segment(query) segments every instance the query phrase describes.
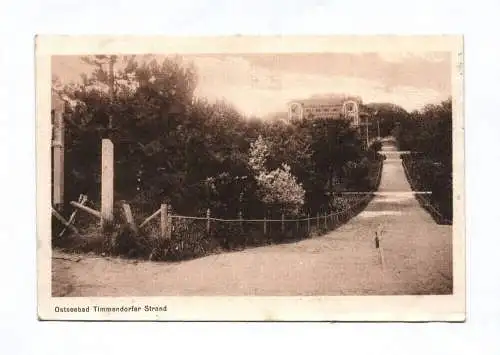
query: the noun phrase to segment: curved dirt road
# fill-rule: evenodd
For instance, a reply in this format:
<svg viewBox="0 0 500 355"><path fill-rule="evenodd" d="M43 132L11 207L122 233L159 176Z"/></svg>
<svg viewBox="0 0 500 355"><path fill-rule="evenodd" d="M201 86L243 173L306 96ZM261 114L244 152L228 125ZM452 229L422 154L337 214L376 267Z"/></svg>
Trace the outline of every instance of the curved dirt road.
<svg viewBox="0 0 500 355"><path fill-rule="evenodd" d="M452 226L440 226L419 206L406 179L399 156L388 143L384 143L383 151L387 158L384 162L379 193L362 212L346 224L324 236L295 243L261 247L238 252L213 255L195 260L176 263L140 262L118 259L84 256L77 262L60 259L61 254L55 251L53 261L53 296L148 296L171 295L260 295L273 296L326 295L452 294ZM375 232L379 227L383 230L381 242L385 264L383 269L374 241Z"/></svg>

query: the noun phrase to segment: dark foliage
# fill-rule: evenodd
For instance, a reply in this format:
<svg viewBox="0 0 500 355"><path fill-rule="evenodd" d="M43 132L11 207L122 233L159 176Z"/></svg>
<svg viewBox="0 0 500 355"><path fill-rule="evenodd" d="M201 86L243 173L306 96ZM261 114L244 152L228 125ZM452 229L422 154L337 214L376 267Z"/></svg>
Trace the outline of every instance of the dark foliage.
<svg viewBox="0 0 500 355"><path fill-rule="evenodd" d="M395 122L393 133L401 150L410 150L412 154L403 157L408 170L410 180L414 185L414 189L433 191L427 203L441 215L440 220L452 220L453 191L452 168L452 109L451 98L438 105L428 105L421 111L415 111L410 114L403 114Z"/></svg>
<svg viewBox="0 0 500 355"><path fill-rule="evenodd" d="M367 151L363 150L359 134L344 120L322 119L297 122L265 121L243 117L236 109L224 102L211 103L193 98L193 92L196 85L196 72L174 59L141 65L128 58L126 69L116 74L117 83L130 81L138 85L133 91L123 84L112 97L94 88L96 83L102 83L109 79L100 67L79 87L65 90L65 94L79 103L75 106L66 108L66 197L68 202L83 193L88 195L90 201L100 201L100 161L101 139L107 137L113 141L115 153L115 200L126 200L133 208L135 217L139 222L159 208L161 203L169 203L176 215L204 216L208 207L215 218L236 218L240 214L245 218L281 218L281 212L266 204L258 198L256 182L248 163L250 145L260 134L269 142L271 154L266 164L271 171L285 163L291 167L291 172L306 191L305 202L300 214L306 216L333 210L341 210L360 202L339 197L333 193L347 190L368 191L376 189L377 172L380 167L380 158L375 145ZM283 242L307 236L305 222L289 225L282 231L279 223L272 222L264 235L262 223L219 223L214 220L208 235L204 220L176 220L171 240L161 240L157 227L147 228L136 235L123 226L123 221L119 222L115 232L115 253L134 257L147 256L154 259L175 260L203 255L220 249L230 249L275 242ZM92 220L82 232L96 237L91 240L102 240ZM121 207L117 203L115 216L122 215ZM102 246L99 250L109 252L109 246ZM60 240L59 245L68 246L72 244ZM81 249L92 249L87 242ZM100 206L90 203L96 210ZM133 74L134 80L127 79Z"/></svg>

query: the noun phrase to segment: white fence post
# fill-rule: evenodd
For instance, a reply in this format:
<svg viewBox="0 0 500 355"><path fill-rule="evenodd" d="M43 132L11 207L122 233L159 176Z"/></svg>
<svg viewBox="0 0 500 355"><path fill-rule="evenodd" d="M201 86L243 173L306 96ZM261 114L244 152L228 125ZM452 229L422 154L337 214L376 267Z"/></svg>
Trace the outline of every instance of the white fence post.
<svg viewBox="0 0 500 355"><path fill-rule="evenodd" d="M113 143L108 139L102 139L101 168L101 224L103 231L112 225L113 221L114 191L114 154Z"/></svg>
<svg viewBox="0 0 500 355"><path fill-rule="evenodd" d="M161 236L164 240L168 238L168 231L167 233L168 227L168 215L167 204L161 204L160 211L160 224Z"/></svg>
<svg viewBox="0 0 500 355"><path fill-rule="evenodd" d="M60 212L64 203L64 124L62 108L58 108L54 110L53 135L52 145L53 149L53 204Z"/></svg>
<svg viewBox="0 0 500 355"><path fill-rule="evenodd" d="M206 217L207 221L206 222L206 230L208 236L210 233L210 209L208 208L206 212Z"/></svg>

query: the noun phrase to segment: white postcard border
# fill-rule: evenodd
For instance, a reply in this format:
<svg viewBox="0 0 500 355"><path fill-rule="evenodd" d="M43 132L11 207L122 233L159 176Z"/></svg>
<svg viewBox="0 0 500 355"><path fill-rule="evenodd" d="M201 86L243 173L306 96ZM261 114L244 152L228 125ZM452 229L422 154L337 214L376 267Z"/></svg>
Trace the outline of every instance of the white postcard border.
<svg viewBox="0 0 500 355"><path fill-rule="evenodd" d="M38 318L45 320L119 320L232 321L446 321L465 321L466 290L465 275L464 145L463 70L463 40L461 36L278 36L270 37L238 36L216 37L196 37L82 36L37 36L36 41L36 79L37 211ZM449 51L452 58L453 103L454 205L453 244L453 295L425 296L336 296L314 297L121 297L51 297L51 251L50 232L51 210L50 173L50 128L51 79L50 56L55 55L83 55L101 53L133 54L150 53L162 54L173 53L223 53L379 52ZM142 311L95 312L93 306L108 307L142 307ZM90 312L61 312L55 307L89 307ZM146 312L145 305L166 306L167 310L159 312Z"/></svg>

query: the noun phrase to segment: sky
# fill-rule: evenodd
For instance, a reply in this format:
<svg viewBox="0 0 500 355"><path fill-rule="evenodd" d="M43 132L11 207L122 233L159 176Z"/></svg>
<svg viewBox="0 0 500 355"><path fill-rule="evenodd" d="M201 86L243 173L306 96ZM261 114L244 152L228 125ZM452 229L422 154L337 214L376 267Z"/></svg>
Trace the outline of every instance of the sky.
<svg viewBox="0 0 500 355"><path fill-rule="evenodd" d="M431 103L437 103L451 96L451 62L449 52L425 52L411 53L389 52L377 53L318 53L254 54L215 54L187 55L182 57L186 64L190 62L196 67L199 79L195 95L205 97L209 100L223 99L229 102L246 115L261 117L277 112L287 112L287 102L295 99L304 99L315 95L338 94L356 95L361 97L364 103L377 102L389 102L397 104L410 111ZM53 56L52 65L53 75L57 76L63 83L79 80L81 73L89 73L91 68L80 60L79 56ZM165 56L158 56L159 61Z"/></svg>

